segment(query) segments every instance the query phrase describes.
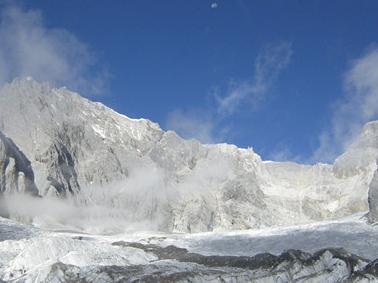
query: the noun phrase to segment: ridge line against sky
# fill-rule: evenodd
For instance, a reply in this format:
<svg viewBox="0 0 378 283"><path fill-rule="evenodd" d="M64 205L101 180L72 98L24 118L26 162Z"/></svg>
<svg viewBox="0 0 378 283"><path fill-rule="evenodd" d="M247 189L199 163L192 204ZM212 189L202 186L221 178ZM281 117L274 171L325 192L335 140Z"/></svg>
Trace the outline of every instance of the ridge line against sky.
<svg viewBox="0 0 378 283"><path fill-rule="evenodd" d="M232 3L225 1L167 1L161 2L115 1L105 6L103 1L94 1L89 4L84 1L36 1L0 1L0 84L17 76L28 76L66 86L103 103L128 116L148 118L161 124L163 128L175 130L186 138L197 138L203 142L229 142L242 147L251 146L265 159L302 161L301 162L331 161L347 147L360 131L363 124L378 117L378 49L376 45L378 20L374 13L378 5L371 1L356 5L353 1L310 1L304 6L290 0L286 5L271 1L236 1Z"/></svg>

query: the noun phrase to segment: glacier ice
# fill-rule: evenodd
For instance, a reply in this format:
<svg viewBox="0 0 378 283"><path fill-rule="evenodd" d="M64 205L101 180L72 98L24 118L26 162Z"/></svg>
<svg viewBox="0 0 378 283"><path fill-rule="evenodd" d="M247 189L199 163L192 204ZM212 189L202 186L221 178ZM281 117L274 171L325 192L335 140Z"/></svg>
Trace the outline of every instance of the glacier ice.
<svg viewBox="0 0 378 283"><path fill-rule="evenodd" d="M376 261L372 255L377 255L378 245L372 246L366 239L376 240L378 232L377 227L370 226L360 220L345 220L337 222L290 227L285 230L272 228L261 231L251 231L187 234L156 234L92 235L66 231L54 232L39 229L0 218L0 235L4 230L14 234L14 239L0 240L0 280L11 282L186 282L324 282L377 282ZM356 255L334 245L345 243L359 244ZM331 237L326 235L342 231L346 232L342 235ZM305 249L299 250L306 241ZM21 236L20 231L29 232ZM271 236L276 238L273 245ZM288 244L294 235L295 240ZM314 235L312 240L308 234ZM367 259L364 254L370 255Z"/></svg>

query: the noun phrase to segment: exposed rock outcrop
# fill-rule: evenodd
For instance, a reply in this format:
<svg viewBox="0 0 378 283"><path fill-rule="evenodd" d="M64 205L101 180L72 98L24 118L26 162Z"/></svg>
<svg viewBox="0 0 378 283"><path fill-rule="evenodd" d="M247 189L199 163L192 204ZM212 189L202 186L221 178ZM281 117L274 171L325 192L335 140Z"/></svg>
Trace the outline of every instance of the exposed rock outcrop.
<svg viewBox="0 0 378 283"><path fill-rule="evenodd" d="M45 280L49 282L58 278L65 282L89 282L100 278L104 282L202 282L206 281L217 282L366 282L363 280L372 280L368 282L376 282L377 278L376 263L370 263L362 258L348 253L341 249L325 249L312 254L297 250L290 250L278 256L267 253L249 257L225 256L205 256L198 254L188 253L187 250L171 246L164 248L151 245L146 246L138 243L130 243L126 246L137 248L156 255L160 260L148 265L127 266L104 266L84 268L58 263L53 264ZM122 243L115 243L121 246Z"/></svg>
<svg viewBox="0 0 378 283"><path fill-rule="evenodd" d="M7 137L0 131L0 193L4 194L9 193L13 193L17 192L24 193L28 193L34 195L36 195L38 192L34 182L34 174L30 162L22 152L11 139Z"/></svg>

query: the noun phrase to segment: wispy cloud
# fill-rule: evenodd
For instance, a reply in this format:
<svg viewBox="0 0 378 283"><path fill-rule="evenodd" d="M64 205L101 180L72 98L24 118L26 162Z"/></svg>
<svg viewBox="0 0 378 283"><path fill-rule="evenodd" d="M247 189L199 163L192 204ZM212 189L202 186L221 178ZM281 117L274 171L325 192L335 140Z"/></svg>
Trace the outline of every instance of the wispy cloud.
<svg viewBox="0 0 378 283"><path fill-rule="evenodd" d="M44 24L41 12L37 10L25 10L18 6L14 6L8 2L0 6L1 10L0 15L0 84L9 81L18 76L31 76L38 80L47 81L61 85L64 85L78 91L83 92L87 95L95 95L103 92L107 84L108 75L106 71L94 72L94 66L96 59L89 47L67 30L47 28Z"/></svg>
<svg viewBox="0 0 378 283"><path fill-rule="evenodd" d="M218 108L218 112L224 115L232 115L238 108L242 104L246 102L250 105L251 109L255 110L260 103L265 99L267 92L282 71L289 65L293 51L292 52L291 44L287 42L280 42L282 43L267 46L256 58L254 69L254 75L252 80L245 81L238 84L233 84L228 94L222 97L217 97Z"/></svg>
<svg viewBox="0 0 378 283"><path fill-rule="evenodd" d="M215 134L216 128L216 123L211 113L207 113L204 111L197 110L185 111L180 109L172 112L168 115L166 123L166 128L174 131L184 138L195 138L200 141L204 143L213 143L218 141L221 139Z"/></svg>
<svg viewBox="0 0 378 283"><path fill-rule="evenodd" d="M185 138L195 138L205 143L214 142L221 142L226 135L230 136L230 128L225 118L233 114L243 103L248 103L253 110L257 110L258 105L263 101L267 94L267 92L279 75L289 64L293 52L290 43L286 42L279 42L281 43L268 45L259 54L256 59L254 66L254 73L252 79L239 83L231 83L230 90L226 95L214 95L215 101L205 109L191 109L187 111L179 110L175 110L169 114L166 123L166 128L175 131Z"/></svg>
<svg viewBox="0 0 378 283"><path fill-rule="evenodd" d="M314 153L312 157L313 161L331 161L352 143L360 132L363 125L367 122L378 118L378 47L372 48L361 57L351 63L350 69L346 72L344 79L346 94L334 106L334 112L332 116L331 125L330 129L322 132L319 138L320 144L318 148Z"/></svg>
<svg viewBox="0 0 378 283"><path fill-rule="evenodd" d="M279 142L268 155L268 159L275 161L279 161L288 162L286 161L302 163L306 162L307 161L303 159L303 156L298 155L294 154L290 147L289 148L289 143L285 142Z"/></svg>
<svg viewBox="0 0 378 283"><path fill-rule="evenodd" d="M211 2L211 7L212 9L216 9L218 7L218 3L214 2L212 4Z"/></svg>

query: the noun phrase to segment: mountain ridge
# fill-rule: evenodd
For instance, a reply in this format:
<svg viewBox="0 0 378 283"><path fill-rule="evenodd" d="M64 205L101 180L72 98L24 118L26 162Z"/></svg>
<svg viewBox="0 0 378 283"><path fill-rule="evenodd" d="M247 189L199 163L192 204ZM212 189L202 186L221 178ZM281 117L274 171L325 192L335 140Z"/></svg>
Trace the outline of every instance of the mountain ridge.
<svg viewBox="0 0 378 283"><path fill-rule="evenodd" d="M44 197L76 199L78 205L97 205L124 211L131 222L149 221L157 224L158 229L166 231L196 232L205 231L254 228L295 224L345 216L368 209L367 197L369 185L376 167L374 158L378 157L378 122L371 122L365 128L356 144L332 164L305 165L294 163L264 161L251 148L243 149L227 144L202 144L195 140L184 140L173 131L163 131L158 124L145 119L131 119L97 102L93 102L65 88L58 88L26 78L17 79L0 90L0 129L20 147L30 161L35 174L35 182L40 195Z"/></svg>

